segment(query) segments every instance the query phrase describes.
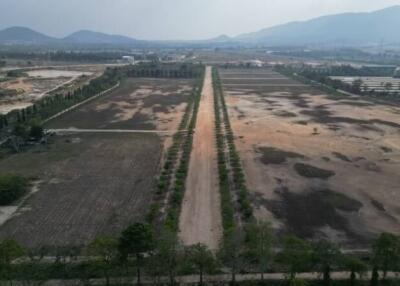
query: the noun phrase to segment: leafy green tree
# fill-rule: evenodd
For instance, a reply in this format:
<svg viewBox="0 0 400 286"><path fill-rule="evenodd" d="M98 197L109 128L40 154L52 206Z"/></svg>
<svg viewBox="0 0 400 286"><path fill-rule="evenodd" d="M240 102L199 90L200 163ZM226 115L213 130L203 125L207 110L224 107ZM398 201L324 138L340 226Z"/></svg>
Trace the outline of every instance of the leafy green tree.
<svg viewBox="0 0 400 286"><path fill-rule="evenodd" d="M373 286L378 286L379 284L379 274L378 270L376 266L374 266L372 270L371 282L370 285Z"/></svg>
<svg viewBox="0 0 400 286"><path fill-rule="evenodd" d="M21 245L18 244L15 240L8 239L4 240L0 243L0 277L4 279L7 279L11 281L12 263L15 259L19 258L24 255L25 252Z"/></svg>
<svg viewBox="0 0 400 286"><path fill-rule="evenodd" d="M25 141L29 136L29 132L28 127L24 124L20 123L16 125L15 124L12 134L14 135L23 138Z"/></svg>
<svg viewBox="0 0 400 286"><path fill-rule="evenodd" d="M81 253L81 248L77 246L73 245L65 245L63 246L59 246L55 248L55 262L54 260L55 267L60 268L62 274L64 278L68 278L69 276L69 272L68 267L76 261L78 257Z"/></svg>
<svg viewBox="0 0 400 286"><path fill-rule="evenodd" d="M292 280L291 280L289 285L292 286L306 286L308 285L305 281L301 279L296 278Z"/></svg>
<svg viewBox="0 0 400 286"><path fill-rule="evenodd" d="M113 264L115 263L118 256L118 240L110 237L98 237L91 242L88 246L88 253L90 257L96 266L102 270L106 279L106 286L110 285L110 278L109 271Z"/></svg>
<svg viewBox="0 0 400 286"><path fill-rule="evenodd" d="M343 257L343 263L344 267L350 271L350 286L356 286L356 277L358 273L359 278L361 279L363 275L367 272L368 268L367 264L363 262L363 261L356 257L351 255L348 255Z"/></svg>
<svg viewBox="0 0 400 286"><path fill-rule="evenodd" d="M246 243L248 247L248 254L250 258L252 258L254 264L257 266L258 270L261 274L261 280L264 280L264 273L268 271L272 262L273 258L273 254L272 249L273 239L272 230L270 224L266 222L258 222L252 223L246 226Z"/></svg>
<svg viewBox="0 0 400 286"><path fill-rule="evenodd" d="M155 245L155 241L153 232L150 226L146 224L139 223L135 223L123 231L119 239L119 251L122 257L125 261L129 261L129 256L133 256L135 259L137 271L137 284L140 285L141 283L141 270L143 262L143 258L144 254L154 250Z"/></svg>
<svg viewBox="0 0 400 286"><path fill-rule="evenodd" d="M225 238L221 242L220 250L218 253L218 257L222 263L230 268L232 277L231 283L236 284L236 275L239 270L243 267L246 261L245 244L245 236L244 231L238 228L229 233L225 234Z"/></svg>
<svg viewBox="0 0 400 286"><path fill-rule="evenodd" d="M331 281L330 274L333 267L339 265L341 257L341 253L338 247L334 244L328 241L324 240L320 240L312 244L312 263L314 267L317 271L323 275L323 286L331 286Z"/></svg>
<svg viewBox="0 0 400 286"><path fill-rule="evenodd" d="M204 273L210 273L215 270L216 262L214 256L207 246L199 243L191 246L186 249L187 261L192 267L198 271L199 275L199 286L203 285L203 277Z"/></svg>
<svg viewBox="0 0 400 286"><path fill-rule="evenodd" d="M295 280L297 273L308 270L311 267L312 249L310 245L307 241L301 239L294 236L288 236L283 239L282 249L277 255L276 260L285 270L287 274L287 278L291 281Z"/></svg>
<svg viewBox="0 0 400 286"><path fill-rule="evenodd" d="M23 196L28 192L29 188L29 181L27 178L15 175L0 175L0 205L9 205Z"/></svg>
<svg viewBox="0 0 400 286"><path fill-rule="evenodd" d="M153 276L162 275L166 275L169 277L169 281L170 285L176 284L175 279L179 266L183 258L183 246L179 242L177 238L175 233L169 230L164 229L161 234L159 239L157 240L157 244L155 252L149 259L148 267Z"/></svg>
<svg viewBox="0 0 400 286"><path fill-rule="evenodd" d="M29 136L33 138L37 141L38 141L42 138L44 134L44 130L42 126L39 122L35 121L33 121L30 125L30 127Z"/></svg>
<svg viewBox="0 0 400 286"><path fill-rule="evenodd" d="M375 241L372 248L372 262L374 267L383 272L382 279L385 280L388 272L390 270L396 269L400 264L400 241L399 237L392 234L386 233L382 233Z"/></svg>

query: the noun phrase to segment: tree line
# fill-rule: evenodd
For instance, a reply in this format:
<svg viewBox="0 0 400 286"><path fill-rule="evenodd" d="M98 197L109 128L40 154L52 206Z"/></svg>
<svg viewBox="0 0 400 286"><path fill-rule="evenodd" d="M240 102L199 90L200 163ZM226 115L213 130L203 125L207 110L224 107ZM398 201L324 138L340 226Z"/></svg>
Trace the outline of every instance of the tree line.
<svg viewBox="0 0 400 286"><path fill-rule="evenodd" d="M183 246L177 238L176 233L166 229L156 235L151 225L139 223L131 224L117 237L97 237L83 248L63 247L50 251L44 247L35 250L25 249L15 241L7 239L0 242L0 280L8 280L45 281L49 279L81 279L87 281L92 278L103 278L107 286L111 284L111 277L134 277L137 285L142 284L144 276L155 284L177 285L177 276L192 274L198 275L198 284L203 286L205 274L216 274L228 271L231 275L231 285L240 284L235 280L238 273L259 273L258 285L277 285L263 278L265 273L283 272L285 279L280 285L308 285L296 277L303 272L320 272L320 280L311 282L315 285L332 286L331 271L346 271L349 278L338 285L368 285L372 286L385 285L398 285L396 281L389 280L387 275L389 271L400 272L400 237L385 233L380 235L372 244L370 256L367 260L354 255L342 253L337 245L326 240L309 241L293 236L275 237L268 223L251 222L238 230L228 243L224 243L216 254L202 244ZM368 282L361 282L361 278L369 271L373 272ZM46 256L52 257L53 261L46 260Z"/></svg>
<svg viewBox="0 0 400 286"><path fill-rule="evenodd" d="M201 76L197 78L197 82L194 87L188 99L187 107L179 125L178 130L173 136L172 140L172 144L167 151L160 175L158 178L155 192L149 213L147 215L147 222L152 224L158 229L164 227L175 233L178 231L178 224L182 201L184 196L186 179L188 172L189 163L193 140L194 131L202 88L204 69L203 65ZM159 210L165 205L164 214ZM168 201L166 199L169 194Z"/></svg>
<svg viewBox="0 0 400 286"><path fill-rule="evenodd" d="M201 76L203 72L203 66L198 64L185 63L181 64L165 64L157 62L151 63L144 63L135 65L131 65L123 67L122 71L126 76L131 77L144 77L167 78L197 78Z"/></svg>

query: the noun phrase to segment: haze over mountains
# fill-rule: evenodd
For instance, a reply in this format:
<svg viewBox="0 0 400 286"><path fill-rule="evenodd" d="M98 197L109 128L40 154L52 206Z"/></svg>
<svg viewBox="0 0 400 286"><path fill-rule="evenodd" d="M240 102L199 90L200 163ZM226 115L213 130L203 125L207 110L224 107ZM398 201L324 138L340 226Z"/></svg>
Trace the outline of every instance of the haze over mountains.
<svg viewBox="0 0 400 286"><path fill-rule="evenodd" d="M0 31L0 43L29 44L38 44L38 45L62 43L77 44L132 44L136 44L138 41L135 39L129 37L117 35L113 35L85 30L78 31L62 39L51 37L35 31L29 28L23 27L11 27Z"/></svg>
<svg viewBox="0 0 400 286"><path fill-rule="evenodd" d="M190 44L196 43L201 44L210 44L241 45L239 44L272 46L283 45L326 45L359 46L383 43L400 44L400 6L396 6L369 13L348 13L326 16L302 22L293 22L264 29L257 32L240 35L236 37L230 38L226 36L220 36L213 39L201 41L179 41L179 43L186 42ZM25 27L13 27L0 31L0 43L5 44L34 44L39 45L62 44L74 44L79 45L102 44L135 46L145 43L152 43L149 41L143 41L124 36L107 34L85 30L78 31L62 39L50 37ZM153 43L160 43L160 41L153 41Z"/></svg>
<svg viewBox="0 0 400 286"><path fill-rule="evenodd" d="M294 22L269 28L253 33L246 34L238 36L236 40L246 42L261 43L269 45L296 45L319 44L365 45L383 42L400 43L400 6L395 6L370 13L347 13L321 17L307 21L301 22Z"/></svg>

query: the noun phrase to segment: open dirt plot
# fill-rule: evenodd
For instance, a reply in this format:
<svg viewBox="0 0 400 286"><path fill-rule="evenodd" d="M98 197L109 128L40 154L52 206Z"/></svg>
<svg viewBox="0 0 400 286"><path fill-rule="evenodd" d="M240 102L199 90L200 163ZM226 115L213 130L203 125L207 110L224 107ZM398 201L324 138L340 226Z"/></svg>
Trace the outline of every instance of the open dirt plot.
<svg viewBox="0 0 400 286"><path fill-rule="evenodd" d="M185 245L190 245L198 243L202 243L214 250L218 249L221 233L220 201L218 187L218 176L216 152L216 144L214 134L214 98L211 74L211 68L207 66L202 95L200 102L189 167L185 193L180 218L180 237Z"/></svg>
<svg viewBox="0 0 400 286"><path fill-rule="evenodd" d="M223 85L239 152L243 163L257 218L272 222L278 233L290 233L309 238L330 238L346 246L361 246L379 233L385 231L400 234L400 106L371 102L360 97L334 97L308 86L288 86L287 83L294 83L292 79L282 79L282 75L267 69L248 72L248 70L228 70L220 69L222 83L239 84L246 84L246 86L235 86ZM263 82L276 86L262 86Z"/></svg>
<svg viewBox="0 0 400 286"><path fill-rule="evenodd" d="M109 94L93 101L75 110L65 114L55 120L48 123L49 128L72 128L91 129L122 129L157 130L176 130L187 104L194 82L194 80L154 79L129 78L123 80L120 87Z"/></svg>
<svg viewBox="0 0 400 286"><path fill-rule="evenodd" d="M5 114L13 110L24 108L31 105L36 101L43 97L48 95L55 91L61 94L62 88L65 89L72 90L77 87L87 83L89 80L101 75L105 68L101 66L95 67L85 67L84 66L71 70L72 67L67 67L63 69L34 69L26 72L27 76L16 78L11 78L0 83L0 88L14 90L18 91L17 95L0 97L0 114Z"/></svg>
<svg viewBox="0 0 400 286"><path fill-rule="evenodd" d="M153 134L103 134L99 135L91 134L77 134L79 135L57 136L51 144L35 147L28 152L11 155L0 160L0 174L13 173L35 177L40 179L39 190L30 196L12 217L0 227L0 238L10 237L16 239L26 246L31 247L46 245L78 245L86 243L98 235L118 235L122 229L132 222L143 220L152 197L152 191L155 177L158 173L162 150L160 137Z"/></svg>

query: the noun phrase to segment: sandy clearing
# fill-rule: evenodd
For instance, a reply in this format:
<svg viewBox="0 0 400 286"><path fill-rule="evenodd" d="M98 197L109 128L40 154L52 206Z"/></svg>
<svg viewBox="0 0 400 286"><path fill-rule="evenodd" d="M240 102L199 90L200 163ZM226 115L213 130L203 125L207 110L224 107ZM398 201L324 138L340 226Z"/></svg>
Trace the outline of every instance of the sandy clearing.
<svg viewBox="0 0 400 286"><path fill-rule="evenodd" d="M222 231L221 230L220 201L217 183L217 167L214 131L213 92L211 73L211 67L207 67L204 83L202 96L200 104L194 137L185 194L180 219L180 238L185 245L190 245L198 243L203 243L213 250L217 250Z"/></svg>
<svg viewBox="0 0 400 286"><path fill-rule="evenodd" d="M391 105L378 104L356 97L351 97L339 100L312 88L261 88L253 81L249 81L250 91L224 85L231 122L236 138L235 142L241 157L249 189L254 197L255 217L271 222L274 228L280 231L287 225L285 220L273 214L267 202L276 201L283 202L280 190L287 188L291 193L302 194L310 190L327 188L362 203L362 208L358 212L343 214L349 224L348 229L367 240L383 231L400 233L400 221L397 190L400 185L398 174L400 166L400 148L399 129L395 126L399 123L399 108ZM285 163L274 165L264 165L260 159L262 156L259 147L271 147L304 155L304 161L324 169L332 170L337 174L327 181L305 179L294 171L293 164L303 159L288 159ZM315 235L324 237L350 247L359 246L360 241L338 229L329 228L325 226L316 230ZM328 117L337 117L338 121L324 123L323 118L324 113ZM346 160L341 159L334 154L346 155ZM318 129L318 135L313 135L314 127ZM360 125L357 120L366 121ZM302 113L309 110L312 113Z"/></svg>
<svg viewBox="0 0 400 286"><path fill-rule="evenodd" d="M0 83L0 87L5 89L9 89L22 90L25 92L29 92L33 90L32 83L28 81L24 78L17 78L17 79L6 81L2 83Z"/></svg>
<svg viewBox="0 0 400 286"><path fill-rule="evenodd" d="M50 78L69 77L78 77L84 75L89 76L93 74L94 73L88 72L73 71L61 70L35 70L33 71L29 71L26 73L30 76L28 77L39 78Z"/></svg>

